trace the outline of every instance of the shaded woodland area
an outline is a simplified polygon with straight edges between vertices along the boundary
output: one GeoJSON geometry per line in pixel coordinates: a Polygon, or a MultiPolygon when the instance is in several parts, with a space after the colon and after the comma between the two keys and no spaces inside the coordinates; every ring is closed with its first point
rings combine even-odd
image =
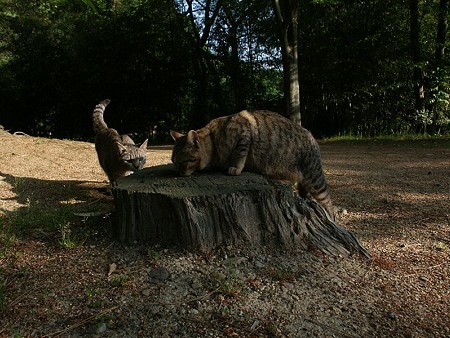
{"type": "Polygon", "coordinates": [[[300,121],[318,137],[346,134],[366,135],[419,132],[432,133],[449,133],[450,117],[449,107],[450,75],[447,32],[448,0],[424,1],[419,0],[354,2],[335,0],[256,0],[83,0],[44,0],[38,1],[2,0],[0,5],[0,123],[7,129],[38,135],[92,140],[91,111],[98,101],[107,98],[113,100],[106,113],[106,122],[122,132],[135,133],[160,142],[166,141],[169,128],[181,130],[198,127],[214,117],[234,113],[242,109],[271,109],[300,121]]]}

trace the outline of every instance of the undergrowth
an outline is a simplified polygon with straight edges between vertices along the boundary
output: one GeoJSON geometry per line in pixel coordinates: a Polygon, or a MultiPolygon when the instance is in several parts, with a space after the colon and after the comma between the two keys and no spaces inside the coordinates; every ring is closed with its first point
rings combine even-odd
{"type": "Polygon", "coordinates": [[[71,205],[61,204],[57,207],[44,205],[36,201],[28,200],[26,205],[18,208],[16,210],[0,216],[0,257],[5,256],[17,239],[29,237],[35,234],[46,236],[57,236],[59,239],[59,244],[63,247],[68,248],[72,248],[76,246],[77,242],[72,234],[72,229],[75,219],[71,205]]]}
{"type": "Polygon", "coordinates": [[[366,136],[349,134],[344,134],[322,139],[322,141],[326,142],[341,141],[407,141],[430,140],[446,140],[450,141],[450,134],[439,135],[419,134],[406,133],[404,134],[390,134],[374,136],[370,137],[366,136]]]}

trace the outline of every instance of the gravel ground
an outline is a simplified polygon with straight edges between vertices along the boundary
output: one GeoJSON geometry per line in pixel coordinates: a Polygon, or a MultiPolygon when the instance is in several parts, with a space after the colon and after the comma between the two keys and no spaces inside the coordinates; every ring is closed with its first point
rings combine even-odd
{"type": "MultiPolygon", "coordinates": [[[[107,191],[107,182],[97,162],[95,151],[91,143],[13,135],[0,130],[0,266],[0,337],[84,337],[88,336],[111,337],[450,337],[450,140],[382,142],[333,142],[321,144],[326,172],[335,204],[348,210],[337,221],[354,233],[374,256],[371,260],[354,257],[329,257],[317,252],[251,251],[228,247],[209,253],[191,253],[170,248],[141,246],[125,247],[111,239],[110,229],[114,219],[113,202],[107,191]],[[54,229],[47,226],[67,207],[78,214],[54,229]]],[[[170,147],[150,147],[148,166],[170,162],[170,147]]]]}

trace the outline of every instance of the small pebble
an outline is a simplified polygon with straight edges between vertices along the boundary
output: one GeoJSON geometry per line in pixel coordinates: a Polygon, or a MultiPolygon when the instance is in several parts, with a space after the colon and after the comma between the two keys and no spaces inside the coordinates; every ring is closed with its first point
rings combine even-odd
{"type": "Polygon", "coordinates": [[[199,311],[198,310],[194,308],[193,310],[192,308],[189,312],[194,315],[198,315],[199,313],[199,311]]]}
{"type": "Polygon", "coordinates": [[[170,275],[168,271],[163,267],[158,267],[151,270],[148,275],[149,275],[149,279],[151,283],[155,283],[162,282],[166,281],[169,277],[170,275]]]}

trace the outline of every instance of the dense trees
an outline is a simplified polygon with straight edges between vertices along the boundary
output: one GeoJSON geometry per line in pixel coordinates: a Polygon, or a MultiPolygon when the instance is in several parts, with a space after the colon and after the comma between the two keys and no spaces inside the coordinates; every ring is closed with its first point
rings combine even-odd
{"type": "Polygon", "coordinates": [[[424,1],[412,0],[395,2],[384,0],[353,2],[334,0],[267,1],[236,0],[232,1],[212,0],[43,0],[30,2],[23,0],[1,0],[0,5],[0,122],[6,128],[36,134],[78,138],[92,138],[90,114],[97,101],[109,97],[112,101],[106,113],[108,123],[124,132],[154,133],[162,139],[170,128],[185,129],[202,125],[209,119],[243,109],[259,108],[276,110],[300,122],[319,136],[348,133],[366,135],[405,132],[449,132],[450,75],[446,47],[449,43],[447,38],[448,0],[424,1]]]}

